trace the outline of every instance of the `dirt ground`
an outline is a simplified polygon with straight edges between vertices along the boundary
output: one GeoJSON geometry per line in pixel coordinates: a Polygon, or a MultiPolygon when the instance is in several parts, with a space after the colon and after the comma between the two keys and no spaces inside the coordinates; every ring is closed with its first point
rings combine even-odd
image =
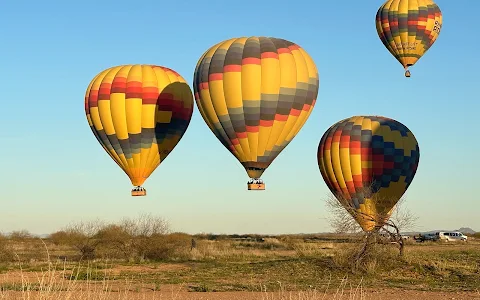
{"type": "MultiPolygon", "coordinates": [[[[330,293],[326,295],[321,292],[315,294],[306,292],[286,292],[282,295],[277,292],[271,293],[247,292],[228,292],[206,293],[181,292],[176,295],[176,297],[172,298],[172,293],[162,292],[162,296],[158,299],[213,300],[302,300],[318,300],[323,299],[327,300],[331,299],[340,300],[364,300],[425,300],[480,300],[480,293],[453,293],[431,292],[409,291],[390,289],[388,290],[348,291],[336,293],[330,293]]],[[[150,299],[148,296],[146,299],[150,299]]]]}
{"type": "MultiPolygon", "coordinates": [[[[0,300],[18,300],[22,299],[39,300],[62,300],[66,299],[75,300],[158,300],[276,300],[388,300],[409,300],[413,299],[426,300],[480,300],[480,291],[474,292],[434,292],[394,289],[364,289],[337,291],[333,290],[327,294],[323,291],[273,292],[269,293],[255,292],[189,292],[187,286],[179,284],[162,284],[159,291],[152,291],[151,287],[140,283],[130,284],[122,281],[110,280],[103,282],[85,282],[79,281],[73,282],[65,279],[60,271],[53,272],[46,276],[39,272],[31,272],[11,271],[6,274],[0,275],[0,283],[7,284],[22,283],[37,283],[42,282],[42,292],[32,291],[25,292],[15,291],[0,291],[0,300]],[[66,291],[56,292],[46,291],[50,287],[57,288],[62,287],[66,291]],[[111,290],[108,294],[103,290],[111,290]]],[[[145,273],[154,272],[160,269],[181,269],[187,267],[182,265],[173,266],[166,265],[161,267],[151,268],[143,266],[120,266],[110,270],[117,274],[123,271],[135,271],[145,273]]]]}
{"type": "MultiPolygon", "coordinates": [[[[143,299],[162,300],[321,300],[388,300],[480,300],[480,293],[465,293],[459,292],[455,293],[437,292],[406,291],[402,290],[385,289],[386,290],[346,291],[337,294],[333,293],[325,294],[320,292],[315,294],[306,292],[285,292],[283,295],[277,292],[271,293],[249,292],[186,292],[169,291],[157,292],[141,292],[119,293],[111,293],[107,295],[100,292],[94,294],[75,292],[61,292],[42,296],[37,292],[30,292],[28,299],[47,299],[58,300],[62,299],[83,300],[139,300],[143,299]]],[[[24,299],[21,292],[9,292],[4,294],[0,294],[0,299],[11,300],[24,299]]]]}
{"type": "MultiPolygon", "coordinates": [[[[22,299],[39,300],[62,300],[66,299],[75,300],[144,300],[148,299],[155,300],[321,300],[439,300],[480,300],[480,292],[434,292],[392,289],[359,289],[326,292],[322,291],[313,291],[257,292],[188,292],[186,286],[178,284],[162,285],[159,291],[153,291],[144,285],[130,285],[124,282],[110,281],[103,283],[70,282],[58,274],[42,279],[41,274],[33,272],[29,273],[9,272],[8,276],[0,279],[2,283],[26,282],[32,283],[44,281],[42,292],[34,291],[23,292],[13,291],[0,292],[0,300],[18,300],[22,299]],[[56,282],[52,286],[66,288],[68,291],[48,292],[49,286],[48,281],[56,282]],[[111,290],[107,293],[103,290],[111,290]]],[[[143,272],[147,271],[142,267],[143,272]]]]}

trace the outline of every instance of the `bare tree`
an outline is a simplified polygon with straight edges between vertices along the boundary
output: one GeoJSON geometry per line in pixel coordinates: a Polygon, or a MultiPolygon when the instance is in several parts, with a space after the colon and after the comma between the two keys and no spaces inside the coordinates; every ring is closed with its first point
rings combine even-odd
{"type": "Polygon", "coordinates": [[[121,223],[125,228],[126,231],[133,236],[145,236],[162,235],[166,234],[170,232],[169,223],[163,218],[158,216],[154,216],[150,214],[141,214],[138,218],[134,219],[128,218],[124,218],[121,223]]]}
{"type": "Polygon", "coordinates": [[[158,216],[154,216],[150,214],[141,214],[138,218],[134,219],[128,218],[123,219],[120,223],[120,227],[131,236],[130,246],[135,250],[140,260],[144,260],[146,255],[154,245],[153,241],[158,241],[163,236],[170,233],[170,224],[163,218],[158,216]]]}
{"type": "Polygon", "coordinates": [[[358,222],[361,221],[373,224],[379,225],[376,231],[385,226],[390,228],[392,224],[401,231],[411,229],[417,219],[411,212],[403,207],[405,200],[402,198],[394,204],[395,199],[386,199],[374,194],[370,192],[371,188],[364,188],[359,194],[371,199],[369,205],[374,206],[376,211],[374,214],[361,212],[351,199],[338,194],[336,198],[332,193],[327,199],[326,203],[329,209],[331,218],[329,218],[330,224],[336,233],[360,233],[363,231],[358,222]],[[394,207],[389,210],[392,206],[394,207]]]}
{"type": "Polygon", "coordinates": [[[358,233],[362,232],[362,228],[360,227],[358,223],[349,212],[349,206],[345,207],[333,194],[330,194],[328,198],[326,199],[326,203],[330,212],[329,222],[335,233],[358,233]]]}
{"type": "Polygon", "coordinates": [[[405,207],[405,197],[403,197],[397,202],[396,207],[392,216],[390,219],[396,226],[399,230],[400,231],[404,232],[408,230],[412,230],[415,226],[418,219],[418,217],[416,216],[409,210],[405,207]]]}
{"type": "Polygon", "coordinates": [[[352,270],[357,268],[359,263],[367,256],[374,245],[380,243],[397,244],[399,251],[399,255],[403,257],[405,244],[400,232],[413,226],[416,218],[411,212],[403,208],[404,198],[400,199],[396,204],[392,203],[395,199],[382,198],[378,195],[371,192],[372,188],[368,187],[361,190],[357,191],[358,195],[365,198],[369,198],[369,202],[363,205],[371,205],[376,209],[372,209],[376,213],[364,213],[358,209],[353,200],[340,194],[336,197],[332,194],[327,198],[326,202],[330,212],[331,212],[330,223],[336,233],[360,233],[364,230],[359,226],[358,221],[360,221],[367,225],[368,231],[364,233],[364,237],[361,248],[353,258],[352,270]],[[388,237],[387,241],[382,237],[382,233],[388,237]]]}
{"type": "Polygon", "coordinates": [[[20,230],[18,231],[12,231],[9,235],[9,237],[11,240],[20,241],[28,239],[33,238],[33,236],[29,231],[25,230],[20,230]]]}
{"type": "Polygon", "coordinates": [[[413,229],[418,219],[412,212],[404,207],[405,198],[402,197],[398,202],[395,207],[394,212],[389,220],[384,225],[381,230],[387,234],[390,238],[390,242],[397,245],[399,250],[399,255],[403,257],[404,253],[405,241],[400,232],[413,229]]]}
{"type": "Polygon", "coordinates": [[[93,259],[95,256],[95,249],[98,245],[100,241],[96,237],[97,233],[104,227],[104,223],[98,219],[92,221],[82,222],[82,221],[70,224],[61,232],[63,233],[56,236],[64,240],[62,243],[72,246],[78,250],[84,259],[93,259]]]}

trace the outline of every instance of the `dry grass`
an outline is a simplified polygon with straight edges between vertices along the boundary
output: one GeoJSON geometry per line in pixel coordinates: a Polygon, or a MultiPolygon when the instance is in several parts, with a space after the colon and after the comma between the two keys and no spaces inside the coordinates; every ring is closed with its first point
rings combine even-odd
{"type": "Polygon", "coordinates": [[[296,257],[329,256],[333,255],[335,247],[333,242],[326,242],[306,243],[302,241],[294,241],[283,242],[275,238],[266,238],[263,243],[253,242],[221,241],[199,240],[196,248],[192,250],[186,249],[177,252],[176,256],[181,259],[198,261],[207,260],[223,260],[252,261],[275,257],[279,258],[296,257]]]}
{"type": "MultiPolygon", "coordinates": [[[[1,280],[0,299],[11,300],[21,299],[38,300],[97,300],[176,299],[210,299],[205,295],[198,297],[198,293],[186,293],[180,289],[172,288],[170,293],[154,289],[147,289],[137,286],[127,279],[120,282],[111,277],[113,268],[106,266],[101,271],[103,276],[98,280],[98,270],[88,265],[86,269],[79,265],[71,270],[67,268],[67,263],[60,264],[58,260],[54,263],[50,260],[50,253],[46,244],[42,241],[45,248],[47,268],[34,273],[24,271],[20,257],[16,254],[18,271],[17,273],[10,272],[5,274],[1,280]],[[16,274],[18,278],[9,278],[12,274],[16,274]]],[[[314,288],[306,291],[287,291],[280,283],[278,292],[270,292],[265,285],[260,285],[261,291],[256,293],[245,293],[237,295],[238,299],[289,300],[348,299],[350,300],[365,299],[361,284],[353,288],[345,278],[334,293],[328,293],[328,287],[323,293],[314,288]]],[[[231,245],[205,242],[190,255],[202,255],[202,258],[240,256],[252,251],[247,256],[253,255],[257,250],[241,250],[232,252],[231,245]]],[[[267,241],[273,244],[281,244],[275,240],[267,241]]],[[[308,246],[306,250],[315,250],[316,247],[308,246]]],[[[228,299],[235,299],[237,298],[229,294],[228,299]]]]}
{"type": "Polygon", "coordinates": [[[218,238],[195,236],[196,248],[190,249],[191,236],[183,234],[174,234],[160,240],[175,249],[161,260],[128,261],[119,257],[111,257],[108,247],[99,247],[95,253],[96,259],[80,261],[75,249],[69,245],[55,244],[49,239],[42,240],[32,238],[0,239],[0,253],[4,250],[4,262],[0,264],[0,299],[197,299],[224,299],[219,297],[250,299],[358,299],[362,296],[356,286],[347,285],[343,279],[347,273],[351,282],[362,282],[362,287],[370,289],[395,288],[428,291],[475,291],[480,289],[480,240],[472,240],[467,243],[407,243],[405,259],[398,259],[394,246],[380,246],[373,253],[372,257],[362,265],[361,272],[351,273],[348,267],[352,259],[352,252],[358,246],[352,237],[335,235],[288,236],[241,238],[224,237],[218,238]],[[39,247],[43,247],[49,251],[38,251],[39,247]]]}
{"type": "Polygon", "coordinates": [[[69,272],[64,265],[60,270],[56,268],[60,265],[55,265],[49,262],[48,269],[39,273],[38,277],[26,276],[19,264],[21,284],[5,284],[8,280],[8,276],[4,276],[2,282],[4,282],[0,290],[0,299],[5,300],[76,300],[123,300],[170,299],[174,300],[187,299],[228,299],[282,300],[317,300],[321,299],[328,300],[364,300],[365,296],[361,283],[354,287],[344,278],[334,293],[312,289],[305,291],[286,291],[279,281],[279,291],[273,292],[268,292],[265,286],[261,287],[262,292],[250,293],[243,293],[220,295],[215,296],[204,293],[188,293],[179,288],[172,287],[170,292],[141,289],[135,286],[128,280],[120,282],[113,282],[109,277],[109,272],[105,268],[103,279],[99,281],[88,278],[88,274],[93,274],[91,269],[86,270],[87,276],[86,280],[79,280],[78,277],[81,273],[82,268],[78,267],[76,272],[69,272]],[[66,280],[73,275],[74,280],[66,280]],[[216,296],[226,296],[226,298],[220,298],[216,296]]]}

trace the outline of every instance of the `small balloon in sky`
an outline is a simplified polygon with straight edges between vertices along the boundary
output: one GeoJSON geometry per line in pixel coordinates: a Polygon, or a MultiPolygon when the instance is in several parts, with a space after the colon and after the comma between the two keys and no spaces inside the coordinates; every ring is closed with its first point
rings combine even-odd
{"type": "Polygon", "coordinates": [[[388,50],[400,63],[405,68],[405,77],[410,77],[410,71],[407,69],[412,66],[427,52],[437,39],[440,33],[442,26],[442,14],[439,7],[431,0],[388,0],[378,8],[376,16],[376,29],[381,41],[388,50]]]}

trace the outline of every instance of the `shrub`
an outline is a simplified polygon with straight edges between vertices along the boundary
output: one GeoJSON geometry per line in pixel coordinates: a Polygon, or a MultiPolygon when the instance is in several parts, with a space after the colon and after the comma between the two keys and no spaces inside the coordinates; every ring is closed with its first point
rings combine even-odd
{"type": "Polygon", "coordinates": [[[181,250],[190,249],[191,241],[191,236],[186,234],[180,233],[175,233],[167,235],[156,235],[151,237],[150,240],[149,246],[145,253],[145,258],[151,260],[157,261],[161,260],[174,259],[178,257],[180,253],[185,252],[181,250]]]}
{"type": "Polygon", "coordinates": [[[28,239],[30,239],[34,236],[28,231],[26,230],[21,230],[19,231],[14,231],[10,233],[9,237],[11,240],[20,241],[28,239]]]}
{"type": "Polygon", "coordinates": [[[133,246],[132,236],[126,231],[124,227],[114,224],[109,224],[99,230],[95,237],[98,241],[97,254],[105,258],[122,258],[128,261],[135,257],[135,250],[133,246]]]}
{"type": "Polygon", "coordinates": [[[0,262],[9,262],[13,260],[14,258],[14,254],[9,244],[7,239],[4,235],[0,234],[0,262]]]}
{"type": "Polygon", "coordinates": [[[67,243],[68,235],[65,231],[61,230],[63,231],[58,231],[49,235],[48,237],[52,242],[53,244],[57,246],[62,245],[66,245],[67,243]]]}
{"type": "Polygon", "coordinates": [[[402,258],[398,255],[398,251],[395,251],[395,247],[391,245],[374,244],[370,245],[364,255],[358,261],[359,246],[363,246],[359,242],[357,245],[345,246],[339,249],[335,250],[335,254],[333,257],[333,261],[337,267],[344,269],[349,269],[361,272],[362,273],[373,274],[382,271],[390,271],[402,264],[402,258]]]}
{"type": "Polygon", "coordinates": [[[100,242],[96,237],[97,233],[104,227],[103,223],[97,220],[95,221],[74,223],[68,226],[62,231],[56,233],[50,236],[54,242],[58,244],[68,245],[78,250],[80,254],[82,259],[90,260],[95,258],[95,250],[100,242]]]}

